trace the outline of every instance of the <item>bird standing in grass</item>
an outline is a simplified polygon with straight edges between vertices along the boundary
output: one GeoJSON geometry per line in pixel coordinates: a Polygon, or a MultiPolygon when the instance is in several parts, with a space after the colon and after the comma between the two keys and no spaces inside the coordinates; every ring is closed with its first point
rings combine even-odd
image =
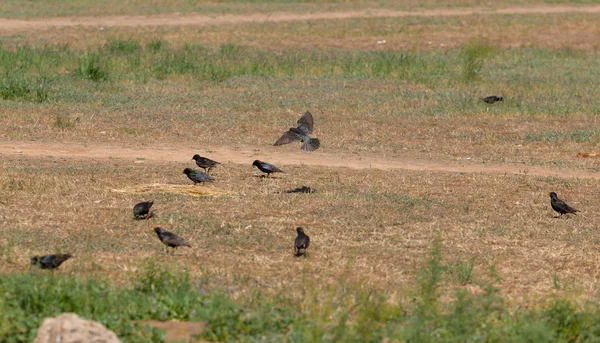
{"type": "Polygon", "coordinates": [[[314,121],[311,113],[307,111],[297,122],[297,128],[291,128],[280,137],[274,144],[274,146],[277,146],[294,142],[299,141],[304,143],[301,147],[302,150],[307,151],[313,151],[319,148],[320,144],[319,139],[310,137],[309,134],[311,134],[313,130],[313,125],[314,121]]]}
{"type": "Polygon", "coordinates": [[[37,266],[42,269],[54,269],[58,268],[61,264],[73,256],[70,254],[54,254],[50,255],[36,256],[31,257],[30,262],[30,266],[37,266]]]}
{"type": "Polygon", "coordinates": [[[280,172],[281,173],[286,173],[273,165],[266,162],[263,162],[259,160],[255,160],[252,165],[255,166],[261,171],[267,174],[267,178],[272,173],[280,172]]]}
{"type": "Polygon", "coordinates": [[[210,170],[220,163],[211,159],[204,157],[199,156],[201,155],[195,154],[192,159],[196,162],[197,166],[204,169],[207,174],[211,171],[210,170]]]}
{"type": "Polygon", "coordinates": [[[301,227],[297,227],[297,234],[298,234],[294,242],[294,254],[297,258],[304,255],[306,257],[307,250],[310,244],[310,240],[309,236],[305,234],[303,228],[301,227]]]}
{"type": "Polygon", "coordinates": [[[166,231],[159,227],[153,229],[157,235],[161,242],[167,246],[167,254],[169,247],[173,248],[173,254],[174,256],[175,248],[180,246],[184,246],[191,247],[191,246],[186,240],[179,236],[170,232],[166,231]]]}
{"type": "Polygon", "coordinates": [[[189,168],[185,168],[183,172],[183,173],[187,175],[188,178],[194,182],[194,184],[202,183],[207,182],[213,182],[214,178],[207,174],[203,172],[189,168]]]}
{"type": "Polygon", "coordinates": [[[560,213],[560,216],[571,213],[574,214],[579,211],[571,207],[563,201],[558,198],[556,193],[554,192],[550,192],[549,194],[551,201],[551,205],[554,211],[560,213]]]}
{"type": "Polygon", "coordinates": [[[486,97],[480,99],[488,104],[492,104],[496,102],[503,101],[503,97],[500,97],[493,95],[489,96],[486,97]]]}
{"type": "Polygon", "coordinates": [[[149,219],[152,215],[152,213],[150,213],[150,209],[153,205],[153,200],[151,201],[147,201],[141,202],[137,204],[133,207],[133,213],[134,219],[149,219]]]}

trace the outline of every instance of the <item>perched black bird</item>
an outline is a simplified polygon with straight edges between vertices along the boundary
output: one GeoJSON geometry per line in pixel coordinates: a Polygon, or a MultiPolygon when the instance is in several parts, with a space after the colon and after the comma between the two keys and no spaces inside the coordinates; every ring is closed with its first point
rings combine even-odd
{"type": "Polygon", "coordinates": [[[212,168],[221,163],[218,162],[205,157],[201,157],[200,155],[196,154],[195,154],[192,159],[196,161],[197,166],[204,169],[206,171],[205,172],[209,173],[212,168]]]}
{"type": "Polygon", "coordinates": [[[560,213],[560,215],[571,213],[576,214],[577,210],[573,208],[568,205],[563,201],[558,198],[556,193],[554,192],[550,192],[549,194],[551,201],[551,205],[553,209],[554,210],[559,213],[560,213]]]}
{"type": "Polygon", "coordinates": [[[179,236],[170,232],[166,231],[159,227],[153,229],[162,243],[166,245],[168,251],[168,247],[173,248],[173,255],[176,247],[183,246],[192,247],[186,240],[179,236]]]}
{"type": "Polygon", "coordinates": [[[252,165],[255,166],[261,171],[268,174],[266,175],[268,176],[272,173],[280,172],[282,173],[286,173],[273,165],[266,162],[263,162],[259,160],[255,160],[252,165]]]}
{"type": "Polygon", "coordinates": [[[319,139],[309,137],[313,130],[313,118],[311,113],[307,111],[297,122],[297,128],[291,128],[280,137],[274,144],[274,146],[277,146],[294,142],[299,141],[303,142],[301,149],[307,151],[313,151],[319,148],[320,144],[319,139]]]}
{"type": "Polygon", "coordinates": [[[149,219],[152,215],[152,213],[150,213],[150,209],[153,205],[153,200],[151,201],[140,202],[133,207],[133,213],[134,219],[149,219]]]}
{"type": "Polygon", "coordinates": [[[42,269],[54,269],[58,268],[61,264],[73,256],[70,254],[52,254],[54,255],[35,256],[31,257],[30,262],[30,266],[37,266],[42,269]]]}
{"type": "Polygon", "coordinates": [[[188,178],[194,182],[194,184],[208,182],[213,182],[214,178],[207,174],[203,172],[189,168],[185,168],[183,172],[183,173],[187,175],[188,178]]]}
{"type": "Polygon", "coordinates": [[[298,226],[296,230],[298,234],[294,242],[294,254],[297,258],[304,255],[306,257],[307,250],[310,244],[310,240],[309,236],[305,234],[303,228],[298,226]]]}
{"type": "Polygon", "coordinates": [[[489,96],[486,97],[480,99],[488,104],[492,104],[499,101],[503,101],[503,97],[500,97],[493,95],[489,96]]]}
{"type": "Polygon", "coordinates": [[[303,186],[290,190],[286,191],[286,193],[314,193],[315,191],[316,190],[308,186],[303,186]]]}

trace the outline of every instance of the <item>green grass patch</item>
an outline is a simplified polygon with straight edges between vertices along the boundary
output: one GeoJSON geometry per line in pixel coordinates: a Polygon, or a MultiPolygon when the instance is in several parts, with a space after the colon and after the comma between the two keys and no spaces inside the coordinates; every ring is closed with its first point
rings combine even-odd
{"type": "Polygon", "coordinates": [[[130,286],[116,287],[107,282],[36,270],[29,273],[11,273],[0,278],[0,340],[4,342],[31,342],[43,318],[73,311],[82,317],[99,321],[112,330],[125,342],[162,342],[165,336],[158,330],[133,323],[145,320],[180,320],[206,323],[200,338],[212,341],[344,342],[379,342],[383,340],[429,342],[479,341],[484,342],[508,341],[567,342],[596,340],[600,338],[600,326],[596,319],[600,312],[598,303],[576,304],[560,297],[534,309],[508,309],[495,284],[501,279],[492,267],[487,275],[474,278],[470,266],[467,279],[482,291],[472,293],[459,286],[453,290],[451,300],[442,301],[440,296],[447,294],[446,285],[453,280],[453,273],[461,263],[443,264],[441,241],[437,240],[429,257],[417,273],[416,286],[409,302],[389,303],[385,293],[361,284],[350,284],[341,279],[339,285],[321,285],[314,283],[306,272],[300,275],[297,287],[304,295],[300,298],[282,293],[276,296],[267,296],[256,291],[232,301],[230,291],[206,290],[206,280],[193,280],[175,263],[165,267],[150,262],[134,278],[130,286]]]}
{"type": "Polygon", "coordinates": [[[599,134],[598,130],[594,129],[580,129],[582,130],[568,131],[559,131],[537,132],[529,133],[525,135],[524,140],[530,142],[535,142],[539,141],[543,142],[562,141],[571,141],[579,143],[588,142],[594,143],[599,141],[599,134]]]}

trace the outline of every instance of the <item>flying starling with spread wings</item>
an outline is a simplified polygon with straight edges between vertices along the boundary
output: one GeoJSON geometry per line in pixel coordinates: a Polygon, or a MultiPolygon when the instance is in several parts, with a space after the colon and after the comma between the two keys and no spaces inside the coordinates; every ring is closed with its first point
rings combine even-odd
{"type": "Polygon", "coordinates": [[[54,269],[58,268],[61,264],[73,256],[70,254],[52,254],[54,255],[33,256],[30,260],[30,265],[37,266],[42,269],[54,269]]]}
{"type": "Polygon", "coordinates": [[[267,174],[267,178],[272,173],[280,172],[282,173],[286,173],[280,169],[269,163],[258,160],[253,161],[253,166],[255,166],[261,171],[267,174]]]}
{"type": "Polygon", "coordinates": [[[152,213],[150,213],[150,209],[153,205],[153,200],[151,201],[147,201],[141,202],[137,204],[133,207],[133,213],[134,219],[149,219],[152,215],[152,213]]]}
{"type": "Polygon", "coordinates": [[[310,240],[309,236],[305,234],[303,228],[301,227],[297,227],[297,234],[298,234],[294,242],[294,254],[297,258],[304,255],[306,258],[306,251],[308,248],[310,244],[310,240]]]}
{"type": "Polygon", "coordinates": [[[173,248],[173,255],[176,247],[183,246],[192,247],[186,240],[179,236],[170,232],[166,231],[159,227],[153,229],[162,243],[166,245],[168,250],[169,247],[173,248]]]}
{"type": "Polygon", "coordinates": [[[205,157],[201,157],[200,155],[196,154],[195,154],[192,159],[196,162],[197,166],[204,169],[207,174],[211,171],[210,170],[216,166],[221,163],[205,157]]]}
{"type": "Polygon", "coordinates": [[[277,146],[294,142],[299,141],[303,142],[301,149],[305,151],[313,151],[319,148],[320,144],[319,140],[316,138],[312,138],[308,135],[311,134],[313,130],[313,125],[314,121],[311,113],[307,111],[297,122],[297,128],[291,128],[280,137],[274,144],[274,146],[277,146]]]}
{"type": "Polygon", "coordinates": [[[480,99],[488,104],[492,104],[499,101],[503,101],[503,97],[500,97],[493,95],[489,96],[486,97],[480,99]]]}
{"type": "Polygon", "coordinates": [[[561,216],[569,213],[576,214],[577,210],[571,207],[563,201],[558,198],[556,193],[554,192],[550,192],[549,195],[551,199],[551,205],[553,209],[554,210],[559,213],[560,213],[560,217],[561,216]]]}
{"type": "Polygon", "coordinates": [[[213,182],[214,178],[207,174],[201,171],[196,170],[189,168],[185,168],[183,172],[183,173],[187,175],[188,178],[194,182],[194,184],[202,183],[207,182],[213,182]]]}

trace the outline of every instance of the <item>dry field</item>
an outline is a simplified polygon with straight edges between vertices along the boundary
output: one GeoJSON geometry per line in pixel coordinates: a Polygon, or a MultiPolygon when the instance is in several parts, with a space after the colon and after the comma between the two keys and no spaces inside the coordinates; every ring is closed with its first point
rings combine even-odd
{"type": "MultiPolygon", "coordinates": [[[[497,271],[501,293],[509,304],[538,306],[554,295],[597,300],[600,284],[600,232],[596,221],[600,212],[599,159],[577,157],[578,153],[599,151],[600,134],[598,130],[600,55],[600,6],[507,1],[493,7],[482,1],[447,2],[437,7],[431,1],[417,8],[413,3],[309,3],[299,7],[250,2],[241,7],[211,2],[203,11],[190,7],[173,14],[177,1],[158,1],[155,10],[141,10],[135,0],[115,9],[112,5],[63,9],[70,17],[64,19],[56,9],[18,10],[17,1],[8,1],[0,32],[3,51],[59,45],[72,56],[85,51],[105,51],[112,41],[137,42],[141,56],[134,66],[129,56],[113,58],[109,79],[97,81],[55,77],[43,102],[4,97],[0,105],[0,226],[0,272],[25,271],[31,254],[72,252],[76,257],[61,266],[59,273],[102,277],[125,285],[148,260],[186,271],[210,288],[231,289],[235,298],[255,289],[271,295],[284,293],[299,297],[309,290],[320,290],[339,283],[360,284],[379,290],[392,302],[410,302],[418,269],[424,264],[435,241],[441,240],[443,260],[450,270],[444,289],[462,288],[479,293],[478,280],[485,280],[491,267],[497,271]],[[316,54],[374,53],[406,53],[421,60],[404,78],[388,77],[386,73],[353,75],[351,71],[322,71],[317,63],[300,71],[272,71],[206,80],[182,71],[155,77],[146,47],[163,42],[174,53],[196,44],[207,50],[233,46],[236,54],[285,56],[292,51],[300,59],[316,54]],[[307,154],[296,144],[273,148],[273,142],[308,109],[315,115],[315,136],[321,140],[323,148],[307,154]],[[224,163],[213,171],[216,183],[194,187],[182,172],[195,152],[224,163]],[[160,226],[187,238],[193,247],[179,249],[174,257],[168,256],[150,227],[160,226]],[[303,226],[312,239],[309,258],[299,260],[291,255],[296,226],[303,226]],[[566,218],[555,218],[547,193],[553,191],[582,213],[566,218]],[[154,198],[156,216],[147,222],[131,220],[131,208],[136,202],[154,198]],[[287,172],[265,180],[251,164],[254,159],[270,161],[287,172]],[[467,76],[469,48],[485,50],[472,78],[467,76]],[[504,95],[506,101],[489,106],[477,99],[492,94],[504,95]],[[283,191],[305,185],[316,188],[315,194],[287,194],[283,191]]],[[[71,75],[71,66],[56,59],[29,73],[71,75]]],[[[20,67],[3,58],[2,73],[20,67]]]]}

